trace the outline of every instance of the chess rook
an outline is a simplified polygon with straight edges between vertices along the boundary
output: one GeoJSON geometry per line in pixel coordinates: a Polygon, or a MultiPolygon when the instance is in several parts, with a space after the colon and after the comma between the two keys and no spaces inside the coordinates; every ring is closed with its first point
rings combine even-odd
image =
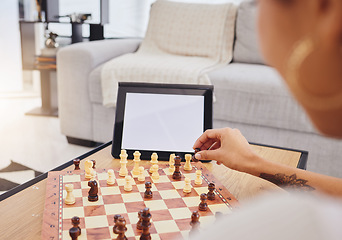
{"type": "Polygon", "coordinates": [[[192,169],[191,160],[192,157],[191,154],[185,154],[185,159],[186,161],[184,165],[184,170],[189,171],[193,170],[192,169]]]}
{"type": "Polygon", "coordinates": [[[75,198],[73,193],[74,187],[74,185],[72,184],[66,184],[65,187],[67,194],[65,200],[65,204],[70,205],[74,204],[75,202],[75,198]]]}
{"type": "Polygon", "coordinates": [[[182,176],[181,171],[180,173],[181,160],[180,156],[177,156],[174,158],[175,162],[175,170],[172,176],[173,179],[177,180],[181,180],[182,176]]]}
{"type": "Polygon", "coordinates": [[[209,183],[208,186],[209,193],[208,191],[207,196],[208,200],[215,200],[215,194],[214,192],[215,188],[215,184],[213,183],[209,183]]]}
{"type": "Polygon", "coordinates": [[[75,167],[74,170],[80,170],[80,166],[79,168],[80,163],[80,159],[75,159],[74,158],[73,163],[75,167]]]}

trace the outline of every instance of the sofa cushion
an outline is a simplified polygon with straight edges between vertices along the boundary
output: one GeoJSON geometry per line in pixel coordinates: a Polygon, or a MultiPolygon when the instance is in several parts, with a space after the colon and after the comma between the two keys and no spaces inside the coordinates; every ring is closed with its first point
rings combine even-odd
{"type": "Polygon", "coordinates": [[[89,87],[89,93],[90,101],[93,103],[98,103],[102,104],[103,99],[102,95],[101,80],[101,72],[104,65],[105,64],[102,64],[97,67],[90,73],[88,81],[89,87]]]}
{"type": "Polygon", "coordinates": [[[268,66],[254,64],[232,63],[223,68],[214,71],[209,73],[209,77],[214,85],[214,91],[216,98],[214,105],[214,119],[223,120],[270,127],[308,132],[315,132],[305,113],[289,93],[285,84],[280,76],[274,69],[268,66]]]}
{"type": "Polygon", "coordinates": [[[257,32],[257,7],[250,1],[243,1],[239,6],[237,14],[236,27],[236,37],[233,56],[233,62],[247,63],[264,64],[264,60],[261,53],[258,41],[257,32]]]}

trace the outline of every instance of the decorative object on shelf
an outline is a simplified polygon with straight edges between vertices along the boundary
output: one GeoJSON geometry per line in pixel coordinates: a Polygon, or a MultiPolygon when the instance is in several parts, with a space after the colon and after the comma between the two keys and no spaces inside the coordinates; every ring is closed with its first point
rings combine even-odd
{"type": "Polygon", "coordinates": [[[91,20],[92,15],[89,13],[74,13],[67,15],[58,17],[67,17],[69,18],[72,25],[72,43],[82,42],[83,41],[82,28],[82,24],[87,20],[91,20]]]}
{"type": "Polygon", "coordinates": [[[56,48],[60,45],[56,42],[56,38],[58,37],[58,34],[53,32],[49,32],[49,33],[46,40],[45,41],[45,47],[50,48],[56,48]]]}

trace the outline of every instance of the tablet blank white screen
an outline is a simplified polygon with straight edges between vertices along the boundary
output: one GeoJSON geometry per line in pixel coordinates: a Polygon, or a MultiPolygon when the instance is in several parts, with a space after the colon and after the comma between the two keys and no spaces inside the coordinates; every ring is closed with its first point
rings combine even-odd
{"type": "Polygon", "coordinates": [[[192,147],[196,139],[203,133],[204,125],[204,96],[192,95],[153,94],[147,93],[127,93],[126,96],[122,142],[122,149],[128,149],[158,151],[185,152],[193,152],[192,147]]]}

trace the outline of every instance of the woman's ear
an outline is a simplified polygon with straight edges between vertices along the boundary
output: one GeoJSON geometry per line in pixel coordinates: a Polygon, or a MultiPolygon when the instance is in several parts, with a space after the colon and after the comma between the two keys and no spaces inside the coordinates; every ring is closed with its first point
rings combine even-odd
{"type": "Polygon", "coordinates": [[[341,48],[342,44],[342,0],[315,0],[316,4],[317,14],[317,24],[319,37],[323,44],[327,47],[336,47],[341,48]]]}

